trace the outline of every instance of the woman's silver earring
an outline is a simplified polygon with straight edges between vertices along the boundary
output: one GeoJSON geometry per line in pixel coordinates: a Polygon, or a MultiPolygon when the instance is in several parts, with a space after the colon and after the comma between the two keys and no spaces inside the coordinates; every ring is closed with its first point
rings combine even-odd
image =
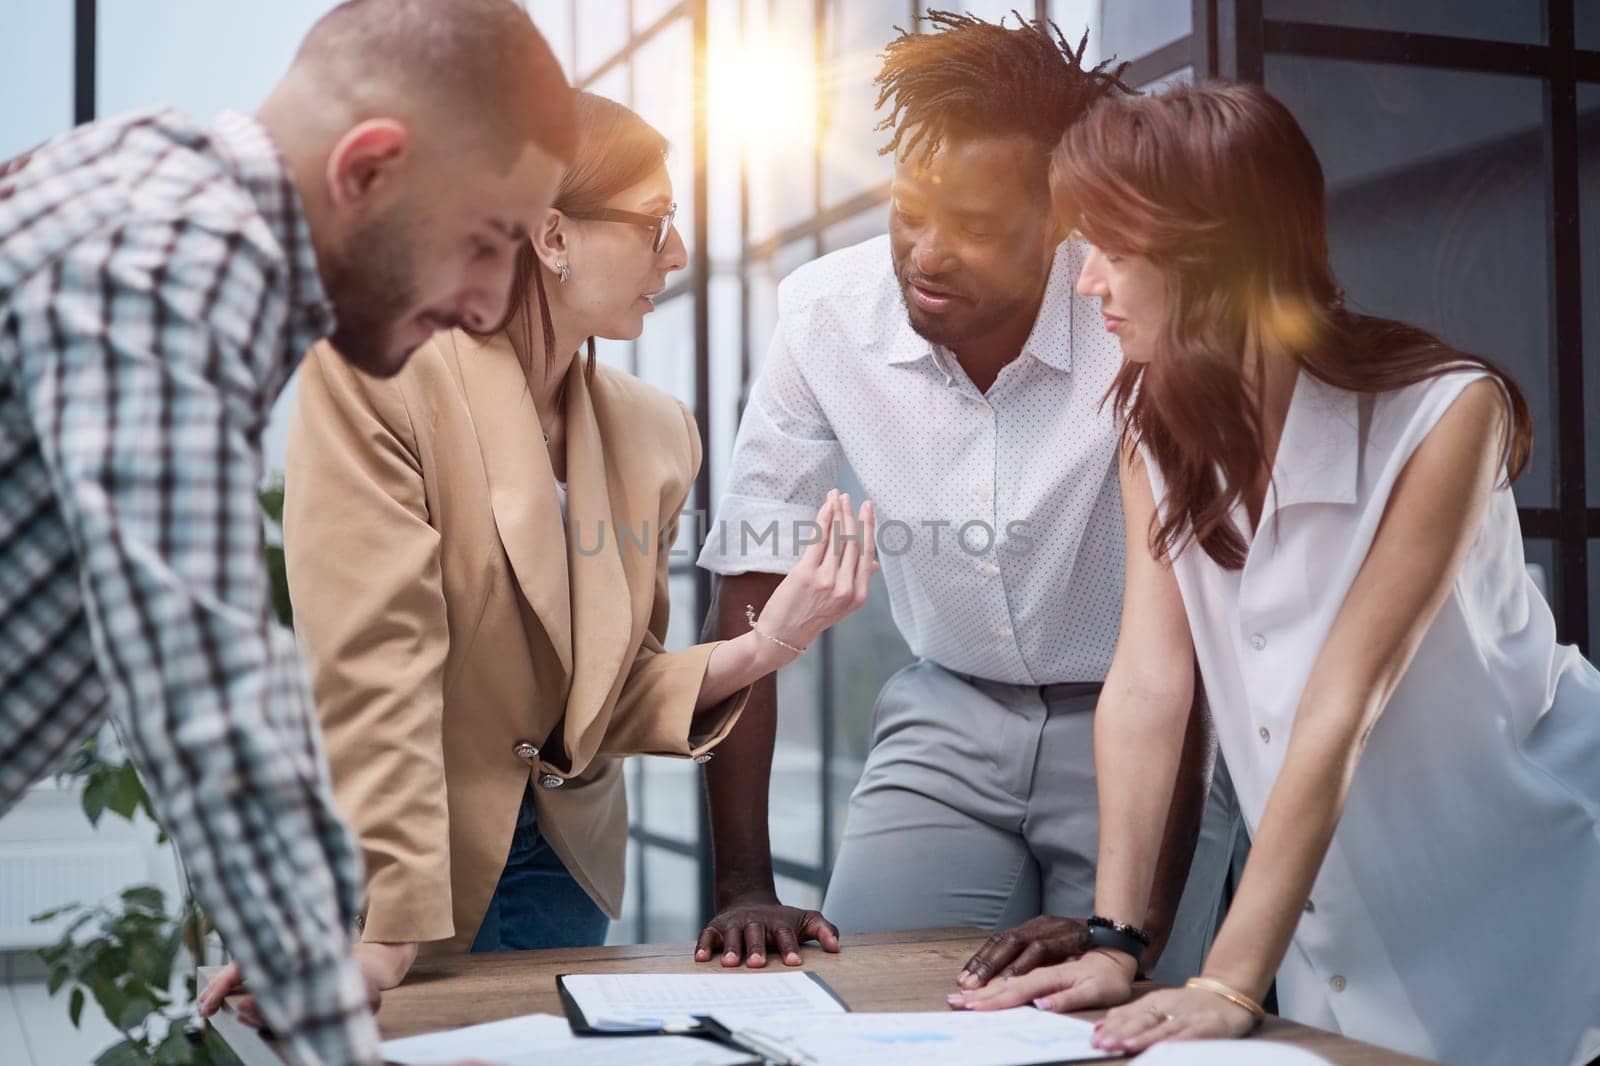
{"type": "Polygon", "coordinates": [[[567,263],[563,262],[557,264],[558,278],[559,282],[563,284],[567,283],[571,276],[571,271],[570,267],[567,263]]]}

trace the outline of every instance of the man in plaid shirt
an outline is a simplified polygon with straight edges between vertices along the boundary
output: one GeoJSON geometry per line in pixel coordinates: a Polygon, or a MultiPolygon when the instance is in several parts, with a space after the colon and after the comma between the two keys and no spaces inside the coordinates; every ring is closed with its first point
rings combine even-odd
{"type": "Polygon", "coordinates": [[[173,111],[150,111],[84,126],[0,167],[0,813],[110,718],[119,730],[184,858],[199,898],[253,983],[262,1013],[304,1063],[376,1062],[377,1034],[351,941],[362,882],[358,855],[332,803],[321,743],[293,637],[273,622],[262,561],[260,438],[275,397],[309,345],[329,336],[355,366],[391,375],[430,333],[459,323],[484,330],[504,313],[518,244],[543,215],[572,142],[571,92],[546,44],[514,0],[350,0],[325,16],[309,33],[287,74],[254,117],[230,112],[206,128],[173,111]]]}

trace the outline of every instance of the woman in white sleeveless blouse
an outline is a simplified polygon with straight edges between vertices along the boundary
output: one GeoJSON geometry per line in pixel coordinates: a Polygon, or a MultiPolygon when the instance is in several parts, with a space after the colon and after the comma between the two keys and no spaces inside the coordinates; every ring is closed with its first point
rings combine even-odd
{"type": "MultiPolygon", "coordinates": [[[[1136,1051],[1162,1040],[1247,1035],[1272,980],[1283,1016],[1431,1059],[1483,1065],[1584,1063],[1600,1053],[1600,674],[1571,647],[1557,644],[1551,611],[1528,579],[1510,481],[1524,467],[1531,438],[1525,402],[1502,372],[1416,329],[1347,311],[1327,263],[1322,174],[1313,151],[1289,112],[1257,86],[1214,84],[1110,102],[1066,136],[1055,158],[1056,198],[1096,247],[1079,280],[1123,345],[1125,364],[1112,395],[1129,420],[1122,467],[1129,571],[1120,641],[1096,718],[1102,824],[1096,908],[1107,920],[1136,926],[1145,911],[1197,663],[1254,845],[1237,894],[1198,980],[1112,1010],[1097,1031],[1101,1047],[1136,1051]]],[[[1105,945],[1074,961],[951,999],[954,1005],[987,1010],[1029,1000],[1059,1010],[1126,1003],[1136,966],[1132,955],[1105,945]]]]}

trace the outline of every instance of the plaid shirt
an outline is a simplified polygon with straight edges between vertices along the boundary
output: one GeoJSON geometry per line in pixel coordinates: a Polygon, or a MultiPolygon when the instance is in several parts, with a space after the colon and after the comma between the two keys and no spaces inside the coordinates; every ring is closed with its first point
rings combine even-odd
{"type": "Polygon", "coordinates": [[[228,113],[208,130],[171,111],[148,111],[79,128],[0,168],[0,813],[110,717],[133,756],[182,855],[198,896],[254,986],[266,1016],[306,1063],[375,1062],[378,1041],[350,944],[361,884],[359,857],[332,803],[324,754],[293,636],[274,621],[262,559],[261,438],[272,404],[302,352],[334,326],[298,194],[265,131],[247,115],[228,113]]]}

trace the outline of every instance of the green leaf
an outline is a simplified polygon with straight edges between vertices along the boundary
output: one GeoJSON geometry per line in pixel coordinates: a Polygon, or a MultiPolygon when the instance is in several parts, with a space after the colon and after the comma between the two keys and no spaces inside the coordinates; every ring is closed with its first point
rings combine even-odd
{"type": "Polygon", "coordinates": [[[133,763],[129,761],[124,763],[115,776],[111,796],[107,804],[110,810],[131,822],[145,795],[145,790],[133,763]]]}
{"type": "Polygon", "coordinates": [[[69,967],[58,965],[52,969],[47,982],[47,992],[52,997],[57,993],[70,975],[69,967]]]}
{"type": "Polygon", "coordinates": [[[139,1043],[131,1039],[127,1039],[103,1052],[95,1060],[95,1066],[148,1066],[150,1059],[139,1043]]]}
{"type": "Polygon", "coordinates": [[[265,516],[275,525],[281,525],[285,497],[281,475],[275,474],[270,477],[268,484],[260,493],[260,502],[265,516]]]}
{"type": "Polygon", "coordinates": [[[156,1009],[156,1005],[152,1000],[141,995],[136,995],[125,1000],[116,1016],[116,1027],[125,1031],[130,1031],[141,1026],[156,1009]]]}
{"type": "Polygon", "coordinates": [[[293,613],[285,561],[284,550],[278,546],[269,544],[264,549],[265,563],[268,574],[273,607],[277,618],[284,626],[292,626],[293,613]]]}
{"type": "Polygon", "coordinates": [[[179,1019],[172,1022],[164,1039],[156,1046],[154,1055],[156,1062],[168,1066],[185,1066],[194,1062],[194,1048],[190,1043],[184,1029],[183,1021],[179,1019]]]}
{"type": "Polygon", "coordinates": [[[74,1028],[80,1028],[80,1018],[85,1001],[84,990],[80,987],[75,987],[72,991],[69,1002],[69,1018],[74,1028]]]}
{"type": "Polygon", "coordinates": [[[135,885],[125,890],[120,894],[123,901],[146,909],[164,914],[165,908],[165,896],[163,890],[158,886],[150,884],[135,885]]]}
{"type": "Polygon", "coordinates": [[[97,825],[99,819],[115,792],[115,781],[112,776],[96,774],[88,779],[83,792],[81,800],[84,811],[91,825],[97,825]]]}

